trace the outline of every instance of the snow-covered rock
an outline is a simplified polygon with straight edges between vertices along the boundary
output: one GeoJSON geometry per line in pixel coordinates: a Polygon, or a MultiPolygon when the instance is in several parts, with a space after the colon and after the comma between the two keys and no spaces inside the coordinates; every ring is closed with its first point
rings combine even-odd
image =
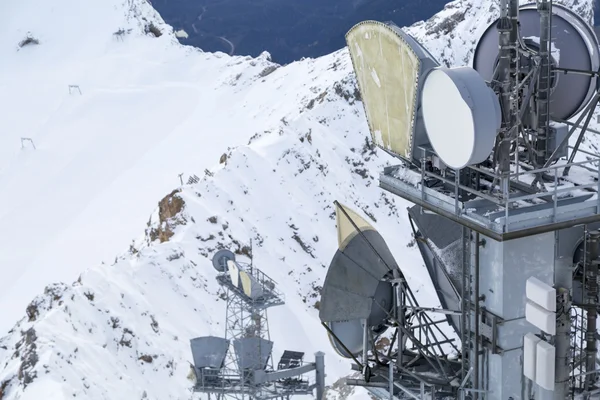
{"type": "MultiPolygon", "coordinates": [[[[318,320],[318,292],[336,245],[333,200],[338,200],[356,209],[382,233],[424,307],[439,305],[412,237],[405,210],[408,204],[377,188],[378,172],[395,160],[370,146],[365,118],[346,50],[280,67],[270,62],[266,52],[256,59],[204,53],[178,44],[173,32],[144,0],[92,0],[82,3],[72,0],[9,0],[0,4],[0,103],[3,132],[0,136],[0,203],[1,333],[23,317],[0,341],[0,399],[191,399],[189,338],[205,335],[223,335],[225,303],[209,258],[220,247],[236,250],[241,258],[252,253],[254,264],[274,279],[286,296],[286,304],[268,311],[276,361],[285,348],[307,352],[326,350],[327,384],[331,384],[350,372],[348,362],[335,355],[318,320]],[[179,186],[180,172],[184,180],[196,174],[200,182],[179,186]],[[31,138],[37,149],[19,147],[21,137],[31,138]],[[127,248],[114,262],[99,263],[127,248]],[[82,93],[68,94],[69,85],[77,85],[82,93]],[[38,42],[18,47],[28,36],[38,42]]],[[[497,11],[492,0],[457,0],[431,19],[408,28],[437,57],[450,65],[468,64],[478,34],[497,11]]],[[[364,391],[331,390],[331,398],[366,398],[364,391]]],[[[593,1],[574,0],[566,2],[590,18],[593,1]]]]}

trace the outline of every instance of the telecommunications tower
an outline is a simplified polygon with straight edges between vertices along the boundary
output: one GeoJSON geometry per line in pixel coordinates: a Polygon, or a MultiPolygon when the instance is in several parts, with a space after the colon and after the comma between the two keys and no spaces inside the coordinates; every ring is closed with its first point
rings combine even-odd
{"type": "Polygon", "coordinates": [[[352,359],[361,379],[347,379],[348,384],[363,386],[380,398],[507,400],[597,398],[600,394],[597,347],[598,288],[600,257],[600,157],[581,148],[585,132],[600,133],[587,128],[600,98],[598,74],[600,67],[599,42],[592,28],[571,10],[544,0],[520,6],[518,0],[500,0],[500,17],[486,28],[475,49],[472,67],[445,68],[415,39],[391,23],[364,21],[347,32],[346,39],[374,144],[399,160],[399,165],[386,167],[380,176],[380,187],[414,204],[407,210],[411,227],[442,309],[421,308],[409,287],[401,265],[397,264],[381,235],[355,212],[337,203],[338,247],[328,271],[321,296],[320,317],[338,354],[352,359]]]}
{"type": "Polygon", "coordinates": [[[285,350],[275,370],[272,366],[272,353],[273,343],[270,339],[267,317],[267,308],[284,304],[283,294],[278,291],[275,282],[254,266],[241,263],[235,260],[235,256],[230,250],[219,250],[213,257],[213,266],[219,273],[216,280],[226,289],[227,300],[225,338],[210,336],[191,339],[191,347],[194,363],[193,369],[196,381],[194,391],[208,394],[209,399],[214,395],[217,400],[226,399],[258,400],[287,399],[295,395],[309,395],[316,389],[316,400],[322,400],[324,389],[324,353],[316,352],[314,364],[303,362],[304,353],[285,350]],[[302,375],[315,370],[316,379],[312,383],[302,375]]]}

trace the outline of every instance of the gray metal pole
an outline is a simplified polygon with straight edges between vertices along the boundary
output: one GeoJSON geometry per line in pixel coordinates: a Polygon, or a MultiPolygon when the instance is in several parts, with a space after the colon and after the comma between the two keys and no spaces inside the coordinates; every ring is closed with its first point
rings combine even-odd
{"type": "Polygon", "coordinates": [[[397,330],[397,334],[398,352],[396,358],[396,364],[400,369],[403,365],[403,346],[404,340],[403,336],[402,327],[404,327],[404,292],[404,281],[400,274],[400,270],[395,269],[393,273],[396,281],[395,286],[395,309],[396,317],[400,326],[397,330]]]}
{"type": "Polygon", "coordinates": [[[393,362],[391,359],[389,362],[388,368],[389,367],[388,375],[389,383],[389,400],[393,400],[394,396],[393,397],[394,392],[393,373],[393,362]]]}
{"type": "MultiPolygon", "coordinates": [[[[474,332],[475,330],[474,339],[473,352],[474,356],[473,358],[474,374],[473,387],[475,390],[480,390],[480,377],[479,370],[480,366],[479,361],[480,356],[479,353],[479,329],[480,319],[479,321],[480,314],[479,298],[480,294],[479,292],[480,256],[480,233],[475,233],[475,244],[474,276],[474,297],[473,301],[475,306],[474,325],[474,332]]],[[[477,391],[472,394],[474,399],[475,400],[479,399],[479,395],[477,391]]]]}
{"type": "MultiPolygon", "coordinates": [[[[600,243],[600,231],[595,230],[589,233],[588,252],[589,256],[586,260],[588,264],[586,270],[585,297],[584,301],[587,313],[586,346],[586,373],[596,370],[596,355],[597,351],[596,340],[597,309],[598,303],[598,284],[597,279],[599,270],[598,266],[600,251],[599,247],[600,243]]],[[[585,382],[585,389],[586,391],[591,389],[596,380],[596,373],[586,375],[585,382]]]]}
{"type": "Polygon", "coordinates": [[[539,56],[541,57],[540,72],[538,79],[538,91],[537,108],[538,118],[537,125],[536,156],[538,165],[544,165],[547,159],[547,144],[549,132],[550,113],[549,109],[550,103],[550,81],[551,77],[550,64],[551,38],[550,34],[551,24],[551,1],[543,0],[538,3],[538,9],[540,16],[540,47],[539,56]]]}
{"type": "Polygon", "coordinates": [[[316,382],[316,390],[317,394],[316,396],[316,400],[324,400],[325,380],[325,367],[324,360],[325,352],[316,352],[315,355],[315,360],[316,382]]]}
{"type": "Polygon", "coordinates": [[[569,398],[570,390],[570,369],[571,365],[570,354],[571,320],[570,316],[571,302],[571,293],[573,282],[572,276],[573,270],[573,262],[571,258],[561,258],[555,260],[554,282],[557,293],[556,325],[555,348],[556,352],[555,361],[555,379],[554,400],[563,400],[569,398]]]}
{"type": "Polygon", "coordinates": [[[517,58],[517,26],[513,27],[514,23],[518,17],[518,0],[501,0],[501,14],[497,26],[499,34],[499,48],[498,81],[501,87],[501,97],[500,97],[503,114],[503,119],[499,145],[497,149],[497,160],[500,174],[502,175],[501,182],[501,187],[502,193],[507,196],[509,188],[508,176],[510,173],[510,147],[511,141],[515,138],[518,133],[518,108],[513,94],[516,90],[517,58]]]}

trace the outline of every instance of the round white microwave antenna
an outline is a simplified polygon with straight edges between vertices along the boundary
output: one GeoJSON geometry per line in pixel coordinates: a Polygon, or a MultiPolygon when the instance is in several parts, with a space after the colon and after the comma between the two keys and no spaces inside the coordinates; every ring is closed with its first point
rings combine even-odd
{"type": "Polygon", "coordinates": [[[212,259],[212,263],[214,268],[219,272],[225,272],[227,269],[227,262],[230,260],[235,262],[235,254],[227,249],[221,249],[215,253],[212,259]]]}
{"type": "Polygon", "coordinates": [[[488,86],[481,76],[474,69],[467,67],[449,68],[439,67],[432,70],[425,79],[422,96],[423,117],[426,131],[431,145],[436,153],[447,166],[456,169],[480,163],[487,159],[492,151],[498,131],[501,125],[501,109],[497,95],[488,86]]]}
{"type": "MultiPolygon", "coordinates": [[[[563,6],[553,3],[552,8],[551,57],[554,65],[563,68],[590,71],[598,71],[600,67],[599,43],[593,28],[574,12],[563,6]]],[[[597,77],[581,74],[559,74],[553,77],[555,81],[550,96],[550,115],[553,120],[568,120],[581,111],[590,101],[596,89],[597,77]]],[[[499,57],[497,20],[490,24],[480,39],[475,50],[473,60],[473,66],[485,80],[490,81],[493,76],[499,57]]],[[[528,46],[537,50],[540,33],[540,17],[535,3],[528,3],[519,8],[519,25],[520,33],[523,39],[528,39],[528,46]]]]}

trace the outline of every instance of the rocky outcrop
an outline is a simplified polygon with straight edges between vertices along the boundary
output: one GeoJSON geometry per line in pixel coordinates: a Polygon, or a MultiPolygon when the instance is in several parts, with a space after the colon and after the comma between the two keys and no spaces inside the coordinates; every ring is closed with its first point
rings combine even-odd
{"type": "Polygon", "coordinates": [[[159,203],[158,212],[158,224],[154,227],[151,226],[147,232],[148,237],[152,243],[153,242],[158,239],[162,243],[168,241],[174,234],[173,230],[177,225],[186,224],[186,219],[181,214],[185,204],[182,198],[176,194],[182,190],[176,189],[168,195],[163,198],[159,203]]]}

